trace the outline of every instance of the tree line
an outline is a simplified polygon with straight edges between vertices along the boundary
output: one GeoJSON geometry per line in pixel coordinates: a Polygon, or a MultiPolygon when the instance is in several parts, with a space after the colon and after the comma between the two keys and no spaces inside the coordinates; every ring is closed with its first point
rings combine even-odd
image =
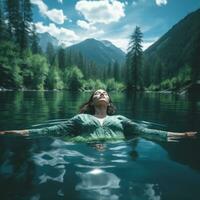
{"type": "Polygon", "coordinates": [[[123,66],[116,62],[107,64],[106,66],[99,66],[93,61],[88,60],[79,52],[68,51],[62,47],[56,48],[49,42],[44,53],[39,45],[39,39],[32,18],[32,6],[29,0],[5,0],[0,2],[0,87],[10,89],[62,89],[77,90],[81,88],[86,90],[90,90],[99,87],[112,90],[117,89],[122,90],[124,87],[122,75],[123,71],[123,66]]]}
{"type": "Polygon", "coordinates": [[[0,2],[0,87],[10,89],[34,89],[39,90],[48,89],[52,90],[56,89],[79,90],[93,90],[96,88],[103,88],[109,90],[143,90],[147,88],[151,90],[170,89],[174,87],[180,87],[182,84],[191,80],[191,70],[190,66],[186,65],[176,74],[167,75],[168,68],[163,66],[162,62],[158,57],[153,64],[147,62],[149,60],[144,58],[142,47],[142,40],[143,36],[140,27],[136,26],[130,38],[129,46],[126,58],[126,64],[120,65],[117,61],[111,62],[104,66],[100,66],[93,61],[87,59],[81,52],[77,52],[60,47],[56,48],[49,42],[44,52],[39,45],[39,39],[32,18],[32,5],[29,0],[5,0],[0,2]]]}

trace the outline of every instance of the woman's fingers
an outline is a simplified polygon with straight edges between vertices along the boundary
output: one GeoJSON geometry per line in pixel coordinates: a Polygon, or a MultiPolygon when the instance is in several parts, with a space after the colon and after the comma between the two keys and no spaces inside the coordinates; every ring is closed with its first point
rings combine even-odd
{"type": "Polygon", "coordinates": [[[195,138],[197,136],[197,132],[196,132],[188,131],[190,132],[177,133],[173,132],[169,132],[168,135],[168,141],[174,141],[184,138],[195,138]]]}
{"type": "Polygon", "coordinates": [[[9,131],[0,131],[0,135],[3,135],[7,134],[5,135],[9,134],[7,135],[11,134],[12,136],[12,134],[24,136],[29,136],[29,134],[28,130],[11,130],[9,131]]]}
{"type": "Polygon", "coordinates": [[[178,140],[176,139],[168,138],[168,140],[166,141],[171,142],[178,142],[178,140]]]}
{"type": "Polygon", "coordinates": [[[185,132],[185,137],[195,137],[197,134],[197,132],[185,132]]]}

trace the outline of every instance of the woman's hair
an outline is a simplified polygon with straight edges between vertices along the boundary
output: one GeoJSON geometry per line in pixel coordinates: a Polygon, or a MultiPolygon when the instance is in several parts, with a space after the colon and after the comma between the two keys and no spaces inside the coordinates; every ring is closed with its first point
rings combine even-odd
{"type": "MultiPolygon", "coordinates": [[[[95,108],[93,104],[93,97],[95,93],[95,91],[94,91],[88,101],[80,106],[79,113],[82,113],[94,115],[95,113],[95,108]]],[[[109,104],[107,108],[107,114],[109,115],[113,115],[115,113],[116,109],[112,102],[112,101],[109,95],[108,94],[109,98],[109,104]]]]}

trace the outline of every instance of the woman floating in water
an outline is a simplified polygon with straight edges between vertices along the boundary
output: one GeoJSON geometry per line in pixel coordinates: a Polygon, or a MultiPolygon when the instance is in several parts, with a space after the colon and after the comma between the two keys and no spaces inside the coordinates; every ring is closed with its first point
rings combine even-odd
{"type": "Polygon", "coordinates": [[[93,93],[88,102],[85,103],[80,109],[80,114],[77,115],[65,122],[62,122],[56,125],[50,127],[37,129],[19,130],[5,131],[1,131],[0,134],[18,134],[23,136],[36,135],[34,134],[42,135],[67,136],[76,137],[81,135],[86,137],[89,135],[98,140],[103,139],[110,139],[115,137],[120,138],[128,137],[139,136],[149,139],[157,140],[174,141],[181,138],[190,137],[194,137],[196,134],[196,132],[186,132],[180,133],[170,132],[152,129],[147,128],[142,125],[138,124],[123,116],[119,115],[113,115],[115,111],[111,98],[105,90],[99,89],[93,93]]]}

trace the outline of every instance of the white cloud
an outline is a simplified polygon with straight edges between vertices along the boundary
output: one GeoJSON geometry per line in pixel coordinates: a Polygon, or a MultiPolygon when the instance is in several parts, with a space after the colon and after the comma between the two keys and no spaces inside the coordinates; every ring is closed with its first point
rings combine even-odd
{"type": "Polygon", "coordinates": [[[148,38],[144,39],[142,44],[143,48],[143,50],[145,50],[153,44],[160,38],[158,37],[154,37],[152,38],[148,38]]]}
{"type": "Polygon", "coordinates": [[[126,38],[122,39],[115,39],[109,38],[111,39],[107,39],[111,42],[117,47],[121,49],[126,53],[127,51],[129,41],[130,40],[126,38]]]}
{"type": "MultiPolygon", "coordinates": [[[[128,38],[112,39],[114,38],[105,38],[114,44],[116,46],[121,49],[126,53],[128,48],[130,39],[128,38]]],[[[154,38],[143,39],[145,40],[142,42],[142,47],[143,51],[145,50],[158,40],[158,37],[156,37],[154,38]]]]}
{"type": "Polygon", "coordinates": [[[63,3],[63,0],[58,0],[59,3],[63,3]]]}
{"type": "Polygon", "coordinates": [[[37,22],[39,23],[35,23],[36,29],[38,33],[43,33],[47,32],[52,36],[56,38],[59,42],[61,44],[66,44],[64,45],[68,46],[74,43],[80,39],[78,35],[73,31],[65,28],[58,28],[55,24],[51,23],[47,26],[42,23],[43,22],[37,22]]]}
{"type": "Polygon", "coordinates": [[[167,4],[167,0],[155,0],[157,5],[159,6],[166,5],[167,4]]]}
{"type": "Polygon", "coordinates": [[[77,23],[77,25],[84,29],[93,31],[97,30],[96,27],[89,23],[83,20],[78,20],[77,23]]]}
{"type": "Polygon", "coordinates": [[[110,23],[119,21],[121,18],[125,16],[124,8],[126,4],[117,0],[100,0],[102,1],[96,0],[93,1],[89,0],[80,0],[82,1],[78,1],[75,6],[75,9],[81,13],[88,22],[93,24],[97,23],[110,24],[110,23]]]}
{"type": "Polygon", "coordinates": [[[143,52],[145,50],[153,44],[155,42],[143,42],[142,45],[143,52]]]}
{"type": "Polygon", "coordinates": [[[44,16],[48,17],[50,20],[58,24],[63,24],[64,22],[67,18],[68,17],[64,15],[63,10],[57,9],[53,9],[49,10],[47,5],[41,0],[31,0],[31,3],[37,5],[41,14],[44,16]]]}
{"type": "Polygon", "coordinates": [[[46,14],[49,19],[50,19],[54,22],[58,24],[63,24],[65,19],[66,19],[68,18],[64,15],[62,10],[54,9],[50,10],[48,10],[46,14]]]}

